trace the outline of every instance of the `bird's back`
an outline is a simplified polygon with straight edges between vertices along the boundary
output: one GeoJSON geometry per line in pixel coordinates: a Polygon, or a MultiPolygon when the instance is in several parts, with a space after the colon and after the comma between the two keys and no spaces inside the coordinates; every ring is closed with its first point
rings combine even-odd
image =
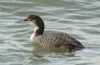
{"type": "Polygon", "coordinates": [[[65,33],[53,31],[45,31],[47,32],[43,32],[45,33],[39,36],[37,36],[33,38],[33,42],[37,43],[38,44],[44,48],[58,48],[62,47],[67,48],[79,49],[84,48],[82,44],[74,38],[65,33]]]}

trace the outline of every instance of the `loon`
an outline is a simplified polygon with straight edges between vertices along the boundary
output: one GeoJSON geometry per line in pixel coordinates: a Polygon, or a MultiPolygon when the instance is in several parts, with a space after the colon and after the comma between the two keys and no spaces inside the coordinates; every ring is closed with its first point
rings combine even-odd
{"type": "Polygon", "coordinates": [[[71,50],[69,51],[75,50],[79,50],[84,48],[84,47],[79,41],[74,38],[70,36],[66,33],[54,31],[44,31],[45,25],[41,17],[37,15],[29,15],[28,18],[21,20],[19,22],[23,21],[33,26],[34,28],[35,26],[33,34],[31,36],[32,41],[36,43],[34,44],[37,44],[41,46],[41,47],[45,49],[49,49],[56,48],[56,49],[63,48],[66,50],[67,49],[71,50]]]}

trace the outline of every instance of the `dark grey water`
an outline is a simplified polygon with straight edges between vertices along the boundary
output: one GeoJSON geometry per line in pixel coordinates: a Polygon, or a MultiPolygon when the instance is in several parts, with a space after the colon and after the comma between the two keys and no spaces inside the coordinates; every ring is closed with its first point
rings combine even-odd
{"type": "Polygon", "coordinates": [[[98,0],[0,0],[0,65],[100,65],[100,25],[100,1],[98,0]],[[41,16],[45,22],[46,26],[46,30],[58,31],[65,32],[71,35],[83,43],[83,45],[87,48],[83,49],[85,50],[77,51],[72,55],[71,56],[67,55],[66,56],[61,54],[49,53],[49,54],[45,52],[45,55],[44,53],[40,53],[40,55],[44,55],[46,58],[46,60],[33,60],[32,58],[33,54],[32,50],[34,46],[32,46],[32,44],[29,39],[31,34],[32,34],[32,27],[25,24],[17,24],[14,22],[23,19],[29,15],[31,14],[35,14],[41,16]]]}

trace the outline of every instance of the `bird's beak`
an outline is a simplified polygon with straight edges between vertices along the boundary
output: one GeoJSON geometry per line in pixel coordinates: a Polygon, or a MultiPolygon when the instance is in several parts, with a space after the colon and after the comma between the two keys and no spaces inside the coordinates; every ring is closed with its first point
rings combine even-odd
{"type": "Polygon", "coordinates": [[[14,23],[23,23],[28,21],[28,19],[25,19],[17,21],[14,23]]]}

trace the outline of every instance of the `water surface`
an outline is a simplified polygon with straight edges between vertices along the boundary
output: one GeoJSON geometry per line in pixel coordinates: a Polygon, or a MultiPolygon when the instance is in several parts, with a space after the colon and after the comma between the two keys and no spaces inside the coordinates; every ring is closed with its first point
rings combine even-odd
{"type": "Polygon", "coordinates": [[[100,18],[100,1],[98,0],[0,0],[0,65],[100,65],[100,40],[100,21],[99,16],[100,18]],[[14,22],[25,18],[31,14],[33,14],[38,15],[42,17],[46,25],[46,30],[58,31],[67,33],[74,37],[81,42],[87,48],[83,49],[85,50],[77,51],[71,55],[66,55],[46,52],[40,53],[41,56],[42,54],[45,58],[46,56],[46,60],[34,60],[32,59],[33,55],[33,51],[32,50],[34,46],[32,44],[29,39],[31,34],[32,34],[33,29],[31,26],[24,24],[17,24],[14,22]]]}

